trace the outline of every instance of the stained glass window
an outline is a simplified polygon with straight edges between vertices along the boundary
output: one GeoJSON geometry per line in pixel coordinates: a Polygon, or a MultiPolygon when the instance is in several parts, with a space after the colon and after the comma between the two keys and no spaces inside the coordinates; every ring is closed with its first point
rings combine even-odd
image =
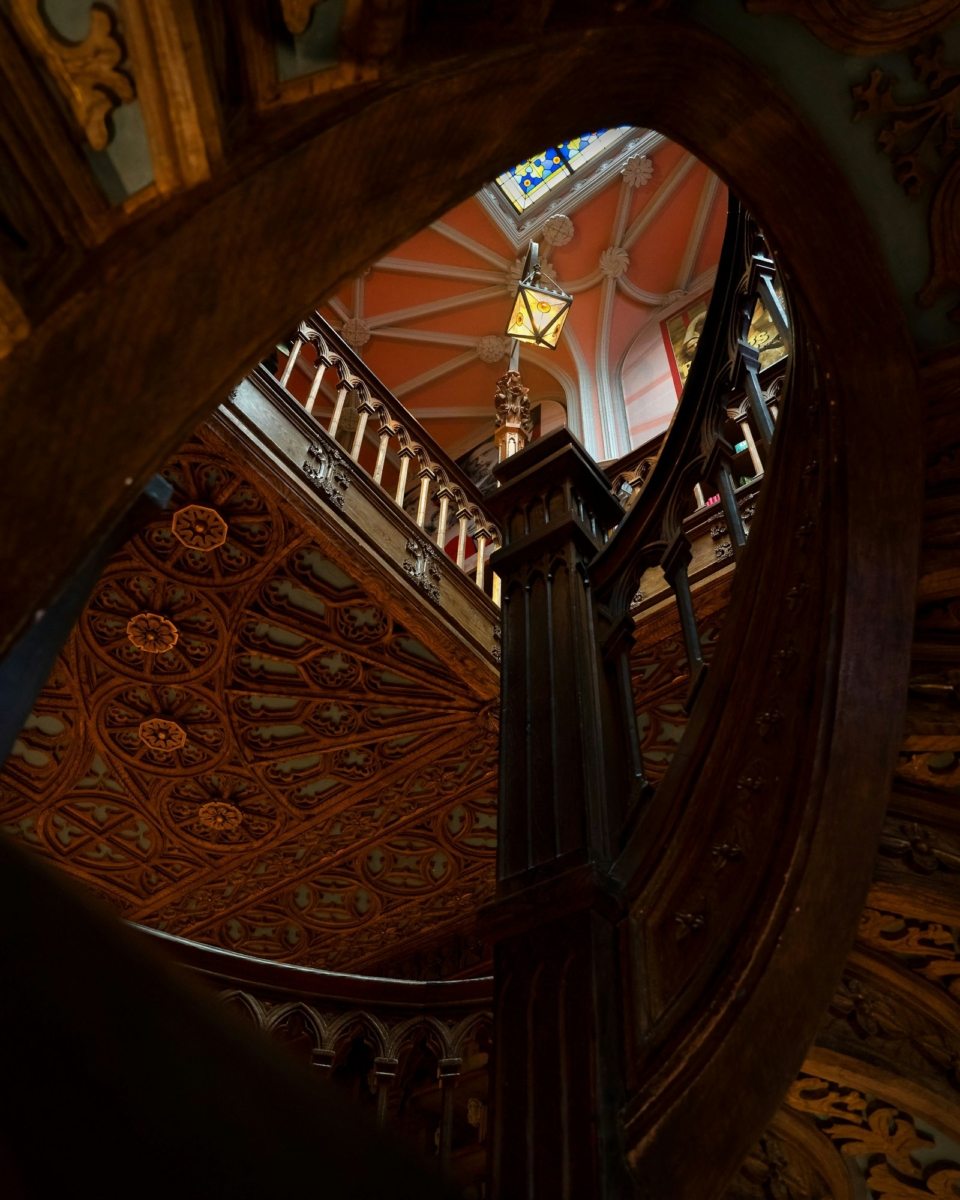
{"type": "Polygon", "coordinates": [[[499,176],[495,181],[517,211],[522,212],[534,204],[556,186],[619,140],[630,127],[626,126],[599,130],[570,139],[547,149],[499,176]]]}

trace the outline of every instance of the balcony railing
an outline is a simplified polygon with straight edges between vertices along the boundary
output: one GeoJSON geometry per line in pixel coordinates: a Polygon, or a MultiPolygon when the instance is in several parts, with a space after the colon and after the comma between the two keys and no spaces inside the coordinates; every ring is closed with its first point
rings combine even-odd
{"type": "Polygon", "coordinates": [[[298,364],[314,374],[303,407],[418,527],[431,536],[438,546],[499,605],[499,581],[486,565],[490,554],[502,544],[501,532],[485,508],[478,488],[317,312],[300,323],[277,381],[291,396],[290,380],[298,364]],[[448,533],[455,523],[458,527],[455,553],[447,553],[448,533]],[[334,374],[333,389],[323,387],[328,371],[334,374]]]}

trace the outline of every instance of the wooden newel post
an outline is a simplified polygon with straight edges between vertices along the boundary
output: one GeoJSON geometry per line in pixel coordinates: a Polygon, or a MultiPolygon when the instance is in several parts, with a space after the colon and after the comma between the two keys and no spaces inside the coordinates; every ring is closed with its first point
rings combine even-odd
{"type": "Polygon", "coordinates": [[[495,467],[500,486],[489,503],[504,532],[504,545],[491,560],[502,581],[503,638],[498,873],[497,899],[486,914],[495,944],[495,1023],[493,1085],[492,1197],[496,1200],[633,1196],[633,1187],[624,1165],[618,1130],[623,1042],[619,1027],[616,929],[617,899],[604,883],[615,835],[606,797],[601,712],[602,675],[590,593],[589,564],[623,513],[602,473],[568,431],[562,428],[495,467]]]}

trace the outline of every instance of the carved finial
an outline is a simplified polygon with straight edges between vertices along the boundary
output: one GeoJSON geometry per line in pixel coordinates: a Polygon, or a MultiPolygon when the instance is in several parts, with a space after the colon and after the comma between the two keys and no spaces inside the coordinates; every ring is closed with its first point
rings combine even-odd
{"type": "Polygon", "coordinates": [[[519,371],[509,370],[497,380],[495,397],[496,417],[496,439],[500,462],[523,449],[533,430],[529,399],[529,388],[523,385],[519,371]]]}

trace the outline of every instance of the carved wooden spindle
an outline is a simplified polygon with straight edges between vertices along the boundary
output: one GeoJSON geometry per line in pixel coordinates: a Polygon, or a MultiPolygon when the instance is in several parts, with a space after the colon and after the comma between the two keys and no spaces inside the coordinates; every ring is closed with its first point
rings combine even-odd
{"type": "Polygon", "coordinates": [[[365,401],[358,409],[358,421],[350,453],[351,457],[354,461],[358,461],[362,445],[366,426],[369,416],[373,414],[374,410],[369,401],[365,401]]]}
{"type": "Polygon", "coordinates": [[[402,508],[404,504],[404,500],[410,463],[416,452],[408,446],[402,445],[398,453],[400,464],[399,474],[395,497],[395,502],[402,508]]]}
{"type": "Polygon", "coordinates": [[[691,544],[681,529],[671,541],[661,560],[661,565],[666,579],[673,589],[675,594],[685,646],[686,646],[691,680],[686,703],[690,707],[705,677],[706,665],[702,657],[702,652],[688,575],[688,568],[692,555],[691,544]]]}
{"type": "Polygon", "coordinates": [[[389,1103],[390,1088],[394,1082],[399,1065],[399,1059],[390,1057],[377,1057],[374,1061],[374,1067],[377,1083],[377,1124],[381,1129],[386,1125],[389,1103]]]}
{"type": "Polygon", "coordinates": [[[772,442],[775,426],[759,382],[759,352],[745,340],[741,340],[738,347],[737,362],[735,368],[735,379],[738,375],[736,368],[740,368],[750,407],[765,446],[769,447],[772,442]]]}
{"type": "Polygon", "coordinates": [[[730,466],[734,450],[724,438],[718,438],[706,464],[705,475],[718,488],[733,552],[735,559],[739,560],[746,545],[746,532],[740,514],[736,496],[734,481],[730,466]]]}
{"type": "Polygon", "coordinates": [[[619,1147],[618,1116],[622,1091],[617,1010],[616,929],[601,878],[615,841],[604,788],[602,681],[594,630],[588,567],[603,542],[602,532],[623,516],[604,476],[566,429],[560,429],[494,468],[501,486],[489,501],[505,537],[491,564],[503,581],[501,752],[497,899],[488,914],[495,941],[496,1016],[493,1091],[492,1195],[497,1200],[512,1200],[517,1196],[623,1199],[634,1194],[619,1147]]]}
{"type": "Polygon", "coordinates": [[[459,529],[457,553],[457,565],[462,571],[465,567],[466,551],[466,544],[470,514],[464,507],[458,511],[457,516],[459,524],[459,529]]]}
{"type": "Polygon", "coordinates": [[[298,336],[294,341],[289,355],[279,380],[281,386],[286,387],[293,369],[298,357],[300,350],[304,343],[302,339],[298,336]]]}
{"type": "Polygon", "coordinates": [[[347,394],[349,390],[345,384],[342,384],[338,390],[335,408],[327,431],[330,437],[335,440],[337,431],[343,412],[347,394]]]}
{"type": "Polygon", "coordinates": [[[419,473],[420,485],[416,522],[418,527],[422,530],[425,524],[431,484],[436,481],[436,472],[431,466],[424,466],[419,473]]]}
{"type": "Polygon", "coordinates": [[[755,478],[759,477],[763,475],[763,466],[756,443],[751,426],[748,420],[743,420],[740,424],[741,431],[747,444],[748,450],[753,468],[755,478]]]}
{"type": "Polygon", "coordinates": [[[476,531],[477,561],[475,571],[475,578],[477,586],[480,590],[484,590],[485,576],[485,560],[486,550],[489,539],[489,531],[482,527],[476,531]]]}
{"type": "Polygon", "coordinates": [[[382,486],[382,478],[391,437],[394,433],[393,427],[388,423],[383,423],[378,434],[379,440],[378,453],[373,478],[375,483],[382,486]]]}
{"type": "Polygon", "coordinates": [[[499,461],[503,461],[524,449],[532,432],[532,423],[529,398],[529,389],[523,385],[519,371],[513,367],[497,380],[495,396],[496,422],[497,426],[495,436],[499,461]]]}
{"type": "Polygon", "coordinates": [[[308,413],[312,413],[315,405],[316,399],[319,393],[326,367],[322,359],[318,358],[316,366],[316,372],[313,380],[305,404],[305,408],[308,413]]]}
{"type": "Polygon", "coordinates": [[[454,1102],[454,1094],[459,1081],[462,1061],[459,1057],[452,1058],[440,1058],[438,1065],[438,1073],[442,1094],[439,1155],[441,1172],[447,1175],[450,1171],[453,1134],[454,1102]]]}
{"type": "Polygon", "coordinates": [[[436,543],[442,551],[445,547],[450,505],[451,500],[454,499],[454,493],[444,481],[434,497],[439,502],[439,508],[436,539],[436,543]]]}
{"type": "Polygon", "coordinates": [[[761,253],[754,255],[752,261],[756,276],[756,287],[761,302],[769,314],[786,348],[792,350],[792,336],[787,315],[775,287],[776,265],[773,260],[761,253]]]}

